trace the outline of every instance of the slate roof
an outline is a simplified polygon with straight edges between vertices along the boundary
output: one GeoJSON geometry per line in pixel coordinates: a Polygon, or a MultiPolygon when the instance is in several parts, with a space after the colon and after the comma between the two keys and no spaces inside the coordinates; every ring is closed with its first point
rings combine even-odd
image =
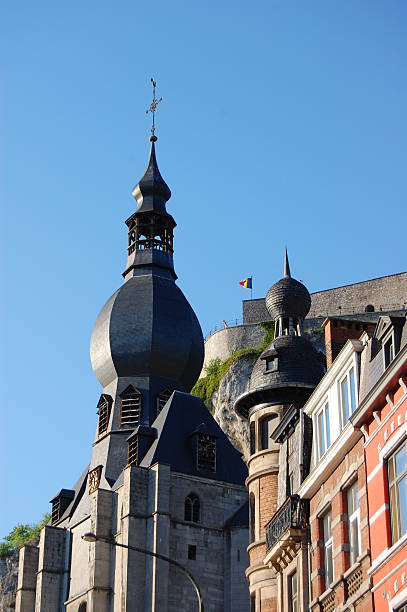
{"type": "Polygon", "coordinates": [[[74,495],[72,500],[65,510],[56,524],[60,524],[62,522],[66,519],[72,516],[80,501],[86,489],[86,485],[89,468],[89,464],[83,472],[73,487],[74,495]]]}
{"type": "Polygon", "coordinates": [[[247,469],[241,457],[240,453],[236,450],[203,403],[200,398],[175,390],[161,412],[152,425],[158,432],[157,438],[153,443],[141,463],[141,467],[148,467],[158,462],[170,465],[172,471],[199,477],[236,484],[243,485],[247,476],[247,469]],[[193,436],[198,430],[216,437],[216,472],[198,470],[193,448],[193,436]]]}
{"type": "Polygon", "coordinates": [[[150,139],[151,143],[150,154],[146,170],[143,176],[133,190],[133,194],[138,204],[137,213],[142,212],[148,212],[153,211],[158,213],[167,214],[166,207],[166,202],[170,199],[171,195],[170,189],[162,177],[158,167],[155,150],[154,140],[150,139]]]}
{"type": "Polygon", "coordinates": [[[204,348],[202,331],[196,315],[181,290],[172,279],[153,274],[147,274],[129,278],[107,302],[98,316],[92,334],[90,351],[93,370],[104,388],[118,376],[126,377],[151,375],[180,382],[186,390],[192,388],[201,371],[204,355],[204,348]]]}
{"type": "Polygon", "coordinates": [[[308,339],[302,336],[293,336],[286,335],[277,337],[255,362],[251,375],[249,385],[249,390],[238,397],[234,406],[237,413],[244,418],[248,418],[250,409],[258,404],[267,403],[288,403],[301,404],[305,401],[322,378],[324,372],[323,363],[324,356],[317,351],[308,339]],[[273,371],[266,371],[265,358],[269,355],[278,357],[278,368],[273,371]]]}

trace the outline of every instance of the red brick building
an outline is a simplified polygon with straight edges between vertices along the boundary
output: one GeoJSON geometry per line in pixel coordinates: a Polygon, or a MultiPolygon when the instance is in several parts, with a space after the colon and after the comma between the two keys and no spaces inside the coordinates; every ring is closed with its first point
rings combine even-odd
{"type": "Polygon", "coordinates": [[[311,470],[298,492],[301,498],[309,500],[310,508],[309,524],[310,528],[309,556],[310,560],[310,610],[329,612],[345,610],[369,611],[373,609],[369,578],[370,550],[365,464],[362,432],[353,426],[348,417],[356,410],[359,396],[361,354],[368,336],[364,333],[363,340],[349,340],[344,347],[304,407],[304,414],[313,422],[313,445],[311,470]]]}
{"type": "Polygon", "coordinates": [[[383,317],[379,321],[373,341],[370,347],[371,354],[365,355],[371,371],[376,360],[384,370],[368,391],[351,419],[356,427],[360,428],[365,436],[364,444],[365,448],[371,549],[371,566],[368,573],[371,578],[372,592],[374,600],[374,610],[381,612],[398,611],[407,611],[407,346],[405,342],[405,325],[404,320],[392,317],[383,317]]]}

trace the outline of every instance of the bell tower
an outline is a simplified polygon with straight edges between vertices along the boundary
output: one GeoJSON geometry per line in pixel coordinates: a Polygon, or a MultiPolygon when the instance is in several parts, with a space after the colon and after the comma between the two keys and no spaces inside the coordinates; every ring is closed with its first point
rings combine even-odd
{"type": "Polygon", "coordinates": [[[166,211],[166,202],[171,198],[171,191],[161,175],[157,163],[155,148],[156,136],[151,134],[150,139],[151,145],[149,158],[146,170],[142,178],[134,188],[132,194],[137,202],[137,210],[125,221],[128,228],[128,253],[126,269],[123,275],[125,279],[144,273],[154,267],[157,273],[164,276],[171,276],[175,281],[177,277],[174,270],[173,261],[173,235],[176,224],[175,219],[166,211]]]}

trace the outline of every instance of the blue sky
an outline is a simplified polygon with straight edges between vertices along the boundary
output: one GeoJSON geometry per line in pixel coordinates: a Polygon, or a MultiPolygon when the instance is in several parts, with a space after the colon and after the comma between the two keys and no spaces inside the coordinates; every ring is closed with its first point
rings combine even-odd
{"type": "Polygon", "coordinates": [[[195,310],[205,333],[219,322],[241,316],[241,300],[250,296],[237,282],[252,273],[255,297],[261,297],[282,274],[284,245],[288,244],[292,273],[313,291],[406,270],[405,249],[407,61],[407,4],[403,1],[239,1],[106,1],[4,0],[1,10],[1,225],[2,229],[1,490],[0,537],[18,522],[36,522],[49,508],[49,501],[61,487],[70,488],[89,461],[100,389],[89,362],[89,337],[99,309],[122,282],[127,240],[124,221],[136,208],[130,192],[143,173],[147,160],[150,119],[145,113],[151,99],[150,77],[155,76],[163,100],[157,115],[157,155],[160,168],[173,193],[168,209],[176,219],[175,260],[179,283],[195,310]]]}

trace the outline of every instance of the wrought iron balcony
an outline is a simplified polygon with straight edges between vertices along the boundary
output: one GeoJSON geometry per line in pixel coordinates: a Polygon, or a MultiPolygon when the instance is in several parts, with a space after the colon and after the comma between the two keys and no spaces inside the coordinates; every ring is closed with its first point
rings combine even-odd
{"type": "Polygon", "coordinates": [[[284,533],[290,529],[304,529],[307,527],[309,515],[309,504],[308,500],[303,500],[297,495],[293,495],[288,498],[266,526],[266,545],[268,551],[280,540],[284,533]]]}

